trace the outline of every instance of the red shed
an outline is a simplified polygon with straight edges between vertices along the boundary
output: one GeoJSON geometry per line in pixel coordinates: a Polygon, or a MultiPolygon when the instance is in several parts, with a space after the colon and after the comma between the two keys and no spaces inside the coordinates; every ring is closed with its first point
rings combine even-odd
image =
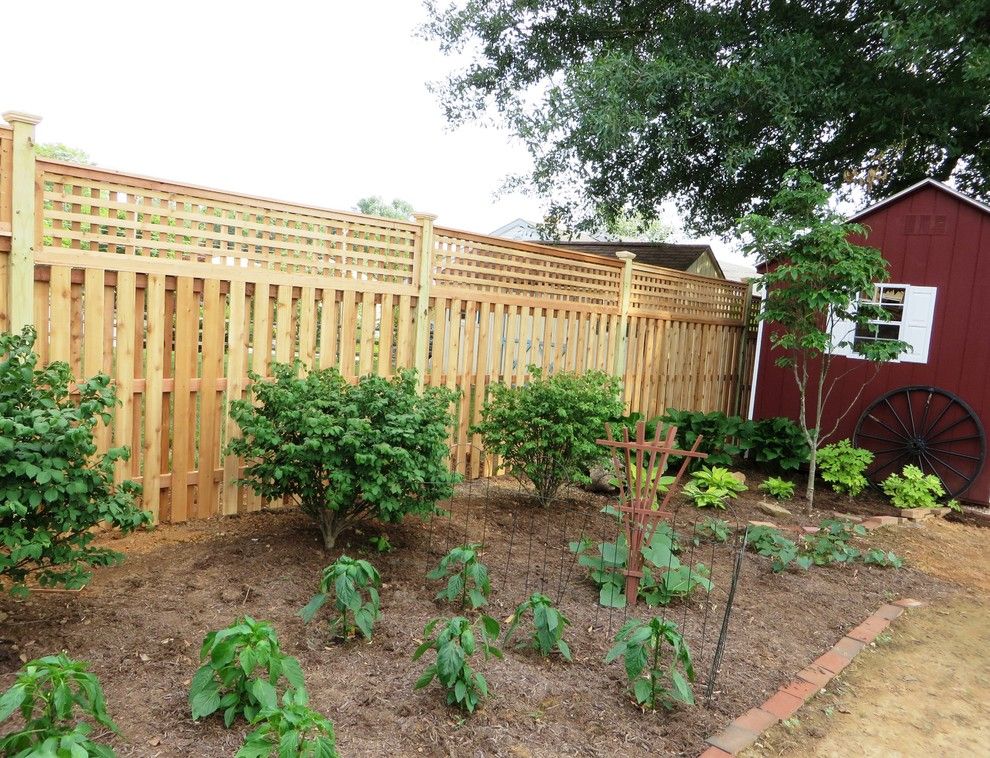
{"type": "MultiPolygon", "coordinates": [[[[984,426],[990,417],[990,207],[935,180],[927,179],[858,213],[850,219],[869,228],[868,239],[858,241],[880,249],[889,264],[890,278],[872,296],[890,312],[891,321],[876,325],[881,337],[904,339],[913,349],[893,362],[883,365],[876,376],[870,364],[848,352],[833,362],[835,376],[848,372],[839,382],[826,409],[828,427],[842,411],[849,410],[831,441],[852,437],[857,445],[874,451],[876,458],[868,473],[877,482],[911,462],[940,477],[948,490],[961,499],[982,504],[990,503],[990,466],[982,466],[986,453],[984,426]]],[[[754,419],[776,416],[798,417],[798,399],[792,373],[776,366],[770,344],[761,327],[750,412],[754,419]]],[[[870,331],[861,329],[854,340],[870,339],[870,331]]]]}

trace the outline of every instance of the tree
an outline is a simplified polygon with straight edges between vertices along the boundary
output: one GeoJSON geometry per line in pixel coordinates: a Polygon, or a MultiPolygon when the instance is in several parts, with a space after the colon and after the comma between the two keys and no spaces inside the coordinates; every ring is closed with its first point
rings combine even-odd
{"type": "Polygon", "coordinates": [[[380,196],[372,195],[358,200],[354,209],[362,214],[403,220],[407,221],[411,220],[414,209],[410,202],[397,198],[388,203],[380,196]]]}
{"type": "Polygon", "coordinates": [[[448,6],[427,0],[430,17],[422,31],[447,53],[470,61],[437,86],[446,114],[455,123],[486,116],[492,108],[527,146],[535,163],[529,182],[539,194],[553,199],[551,214],[577,229],[589,230],[600,216],[610,221],[628,209],[655,219],[662,200],[674,198],[695,231],[728,231],[744,212],[764,212],[785,171],[799,166],[836,191],[848,180],[862,182],[870,196],[884,196],[928,176],[954,180],[960,189],[990,200],[990,6],[983,0],[806,0],[801,2],[738,0],[644,0],[619,3],[603,0],[474,0],[448,6]]]}
{"type": "Polygon", "coordinates": [[[40,157],[88,165],[93,165],[93,161],[89,157],[88,153],[80,149],[67,146],[62,143],[36,143],[34,147],[35,154],[40,157]]]}
{"type": "MultiPolygon", "coordinates": [[[[742,249],[748,254],[755,254],[768,269],[756,282],[767,292],[759,318],[773,328],[769,331],[772,349],[780,354],[775,364],[791,369],[798,390],[800,406],[798,422],[810,450],[806,496],[809,512],[813,506],[818,449],[836,430],[839,424],[855,404],[855,399],[836,415],[830,429],[823,429],[823,418],[833,391],[843,377],[861,366],[856,360],[841,372],[835,372],[835,352],[849,347],[873,365],[875,377],[881,363],[894,359],[909,347],[903,341],[886,339],[854,340],[856,331],[877,333],[873,321],[890,319],[884,308],[859,301],[861,293],[872,292],[876,283],[887,281],[887,265],[879,250],[852,242],[850,236],[866,237],[868,230],[861,225],[849,223],[829,208],[829,192],[804,172],[789,171],[782,187],[769,203],[768,215],[750,214],[739,223],[739,235],[747,237],[742,249]]],[[[856,399],[868,383],[862,383],[856,399]]]]}

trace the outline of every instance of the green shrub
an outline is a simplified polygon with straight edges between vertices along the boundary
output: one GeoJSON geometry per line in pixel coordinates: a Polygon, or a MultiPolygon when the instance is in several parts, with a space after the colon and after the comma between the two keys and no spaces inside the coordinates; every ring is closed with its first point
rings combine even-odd
{"type": "Polygon", "coordinates": [[[684,411],[669,408],[661,418],[663,422],[677,427],[677,443],[683,449],[690,449],[700,435],[703,439],[698,450],[708,454],[707,464],[713,466],[731,466],[739,455],[752,447],[753,423],[738,416],[728,416],[721,412],[709,412],[684,411]]]}
{"type": "Polygon", "coordinates": [[[756,421],[752,432],[749,458],[763,469],[770,471],[797,471],[810,460],[810,451],[803,432],[799,426],[789,419],[782,417],[772,417],[756,421]]]}
{"type": "Polygon", "coordinates": [[[711,507],[723,509],[727,507],[727,500],[737,498],[739,493],[746,490],[746,485],[741,482],[727,469],[717,466],[710,467],[705,466],[691,474],[691,480],[684,487],[682,491],[683,495],[689,498],[698,508],[711,507]]]}
{"type": "Polygon", "coordinates": [[[525,385],[512,387],[502,384],[493,385],[482,411],[482,422],[471,430],[482,435],[487,452],[501,457],[509,472],[519,480],[532,483],[538,501],[545,506],[551,503],[565,483],[590,483],[588,473],[592,466],[606,457],[608,452],[595,441],[605,436],[605,423],[623,414],[623,404],[619,396],[620,385],[617,379],[596,371],[580,375],[562,372],[546,378],[536,366],[530,366],[531,380],[525,385]]]}
{"type": "Polygon", "coordinates": [[[818,532],[802,536],[802,554],[808,557],[814,565],[825,566],[835,563],[850,563],[862,557],[862,552],[848,544],[855,537],[864,537],[867,533],[864,526],[837,519],[826,519],[821,522],[818,532]]]}
{"type": "Polygon", "coordinates": [[[654,617],[646,622],[635,619],[628,620],[616,635],[614,645],[607,653],[605,662],[610,663],[619,658],[623,658],[626,674],[630,684],[630,690],[638,704],[646,708],[654,709],[659,706],[670,708],[677,702],[693,705],[694,699],[690,684],[695,678],[691,655],[687,645],[674,622],[654,617]],[[670,647],[670,660],[664,663],[665,650],[670,647]]]}
{"type": "Polygon", "coordinates": [[[275,631],[269,622],[255,620],[245,615],[228,628],[207,633],[200,652],[201,666],[195,673],[190,686],[189,701],[193,720],[206,717],[222,709],[225,726],[229,727],[240,713],[250,722],[254,721],[266,704],[274,704],[277,700],[277,688],[284,677],[289,688],[302,689],[304,685],[301,669],[295,658],[282,653],[275,631]]]}
{"type": "Polygon", "coordinates": [[[572,660],[570,649],[563,637],[564,630],[571,622],[553,604],[551,599],[539,593],[534,593],[516,608],[509,620],[510,625],[505,633],[504,644],[508,644],[524,615],[529,611],[533,615],[533,632],[531,636],[532,646],[544,656],[548,656],[555,648],[568,661],[572,660]]]}
{"type": "Polygon", "coordinates": [[[470,543],[452,548],[441,560],[437,568],[427,574],[427,578],[433,580],[447,579],[447,585],[437,594],[436,599],[459,603],[459,607],[463,609],[467,608],[476,609],[486,604],[491,590],[488,569],[479,559],[480,543],[470,543]]]}
{"type": "Polygon", "coordinates": [[[938,508],[938,499],[945,496],[945,491],[938,478],[933,474],[925,475],[919,467],[909,464],[904,467],[900,475],[892,474],[883,481],[882,486],[883,491],[891,498],[891,504],[898,508],[938,508]]]}
{"type": "Polygon", "coordinates": [[[305,622],[309,622],[326,602],[332,594],[337,615],[330,624],[337,636],[348,640],[358,629],[366,639],[371,640],[373,626],[379,615],[380,601],[378,591],[381,581],[378,571],[367,561],[342,555],[339,559],[323,570],[318,592],[299,613],[305,622]]]}
{"type": "Polygon", "coordinates": [[[850,441],[846,439],[823,447],[818,451],[817,464],[819,474],[823,481],[829,483],[836,492],[857,496],[868,484],[864,472],[873,460],[873,455],[870,451],[854,447],[850,441]]]}
{"type": "Polygon", "coordinates": [[[6,722],[18,710],[23,719],[22,726],[0,737],[0,754],[14,758],[77,757],[112,758],[116,753],[109,747],[95,742],[89,738],[94,724],[117,734],[119,730],[106,711],[104,695],[97,677],[87,671],[87,663],[70,660],[64,653],[29,661],[18,674],[13,684],[0,699],[0,722],[6,722]],[[81,721],[76,709],[93,723],[81,721]]]}
{"type": "Polygon", "coordinates": [[[760,526],[750,526],[747,531],[747,545],[760,555],[771,558],[772,569],[774,573],[781,573],[792,564],[802,569],[808,569],[812,565],[811,558],[800,554],[798,543],[784,536],[780,531],[772,527],[760,526]]]}
{"type": "Polygon", "coordinates": [[[423,633],[425,640],[414,652],[413,661],[417,660],[428,650],[436,650],[436,661],[427,667],[415,684],[415,689],[425,688],[436,678],[445,689],[447,705],[456,705],[471,714],[489,693],[488,683],[484,676],[471,667],[467,660],[480,648],[486,661],[490,656],[501,658],[503,654],[494,644],[500,633],[500,625],[492,618],[483,615],[479,618],[480,634],[476,634],[469,619],[459,616],[453,617],[444,624],[439,633],[434,636],[434,632],[442,619],[432,619],[425,627],[423,633]]]}
{"type": "Polygon", "coordinates": [[[317,521],[326,550],[333,547],[339,534],[359,519],[372,516],[386,522],[397,521],[409,513],[424,515],[432,513],[438,500],[451,496],[456,475],[449,471],[448,429],[451,419],[448,407],[455,396],[444,388],[428,388],[421,394],[417,392],[415,372],[407,371],[391,379],[367,375],[352,385],[333,367],[300,377],[296,366],[276,364],[271,368],[276,380],[270,383],[253,374],[252,398],[232,402],[231,417],[238,423],[242,436],[231,441],[227,450],[246,459],[244,482],[263,499],[293,498],[305,513],[317,521]]]}
{"type": "Polygon", "coordinates": [[[72,589],[84,586],[91,577],[90,567],[110,565],[122,561],[122,554],[93,544],[95,526],[106,523],[126,533],[151,522],[151,515],[134,506],[139,486],[129,481],[113,484],[114,461],[128,459],[127,447],[115,447],[100,455],[93,440],[97,422],[110,423],[117,400],[108,376],[100,374],[77,384],[78,398],[70,396],[71,371],[67,364],[59,362],[38,369],[38,357],[33,351],[35,331],[26,327],[20,335],[0,334],[0,585],[19,595],[27,594],[26,579],[33,574],[43,587],[62,586],[72,589]]]}
{"type": "Polygon", "coordinates": [[[803,570],[809,569],[812,565],[827,566],[837,563],[851,563],[861,560],[863,564],[897,568],[902,565],[902,560],[892,552],[887,553],[876,548],[863,552],[848,543],[854,538],[866,536],[865,527],[837,519],[824,519],[817,533],[802,535],[797,542],[786,537],[776,528],[764,526],[749,526],[747,533],[747,546],[761,555],[771,558],[773,571],[778,574],[793,565],[803,570]]]}
{"type": "Polygon", "coordinates": [[[283,695],[281,706],[272,701],[264,703],[254,721],[255,729],[246,736],[244,743],[234,758],[269,758],[275,755],[279,758],[339,758],[336,748],[334,726],[330,720],[309,707],[305,689],[287,690],[283,695]]]}
{"type": "Polygon", "coordinates": [[[765,492],[769,495],[779,500],[789,500],[795,495],[795,484],[777,477],[770,477],[759,485],[759,489],[765,492]]]}
{"type": "Polygon", "coordinates": [[[710,517],[706,517],[694,525],[694,530],[693,542],[697,547],[702,539],[709,539],[719,543],[723,543],[727,541],[732,533],[732,528],[729,522],[721,519],[710,517]]]}

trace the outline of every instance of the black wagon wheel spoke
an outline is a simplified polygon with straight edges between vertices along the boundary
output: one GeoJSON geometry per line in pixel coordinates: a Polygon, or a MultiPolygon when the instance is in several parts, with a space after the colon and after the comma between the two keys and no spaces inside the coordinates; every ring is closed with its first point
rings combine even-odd
{"type": "Polygon", "coordinates": [[[899,473],[902,465],[912,463],[937,476],[949,496],[954,497],[964,492],[980,474],[986,458],[986,440],[982,423],[970,406],[961,398],[943,389],[929,386],[905,386],[885,393],[872,402],[863,412],[858,421],[853,439],[855,444],[874,453],[876,459],[867,472],[868,478],[877,486],[892,473],[899,473]]]}

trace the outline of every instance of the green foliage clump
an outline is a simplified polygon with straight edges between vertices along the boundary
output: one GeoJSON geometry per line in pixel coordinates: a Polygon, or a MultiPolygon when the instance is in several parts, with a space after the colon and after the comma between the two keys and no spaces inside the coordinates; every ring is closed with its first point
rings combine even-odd
{"type": "Polygon", "coordinates": [[[870,548],[863,556],[863,563],[867,565],[873,565],[884,568],[888,567],[899,568],[903,567],[903,560],[892,551],[885,551],[879,548],[870,548]]]}
{"type": "Polygon", "coordinates": [[[380,601],[378,591],[381,581],[379,573],[372,564],[367,561],[342,555],[338,560],[323,570],[317,593],[299,613],[305,622],[309,622],[332,595],[337,615],[330,624],[337,636],[348,640],[358,629],[366,639],[371,640],[373,626],[379,615],[380,601]]]}
{"type": "Polygon", "coordinates": [[[867,533],[863,526],[838,519],[824,519],[816,533],[803,535],[796,541],[787,538],[776,528],[764,526],[749,526],[747,533],[747,545],[759,554],[771,558],[773,571],[778,574],[791,566],[806,570],[813,566],[829,566],[837,563],[844,564],[860,561],[868,565],[898,568],[904,563],[893,553],[874,548],[864,552],[849,544],[855,538],[864,537],[867,533]]]}
{"type": "Polygon", "coordinates": [[[780,531],[772,527],[762,526],[749,526],[747,533],[747,545],[760,555],[771,558],[773,573],[780,573],[792,564],[802,569],[808,569],[812,564],[810,558],[801,554],[797,543],[784,536],[780,531]]]}
{"type": "Polygon", "coordinates": [[[720,543],[726,542],[732,534],[732,527],[728,521],[708,516],[694,525],[693,533],[694,531],[693,541],[696,546],[699,545],[701,540],[708,539],[720,543]]]}
{"type": "Polygon", "coordinates": [[[629,619],[616,635],[614,645],[607,653],[605,662],[610,663],[622,657],[631,692],[639,705],[654,710],[658,705],[669,709],[676,703],[695,704],[690,682],[694,682],[695,676],[690,651],[675,622],[655,617],[646,622],[636,619],[629,619]],[[664,662],[666,647],[670,647],[670,660],[664,662]]]}
{"type": "Polygon", "coordinates": [[[488,568],[479,558],[480,543],[469,543],[452,548],[440,561],[437,567],[427,574],[427,578],[433,580],[447,579],[447,585],[437,594],[436,599],[459,603],[459,607],[477,609],[486,604],[491,590],[488,568]]]}
{"type": "Polygon", "coordinates": [[[822,480],[830,484],[836,492],[856,496],[869,484],[864,472],[873,460],[873,454],[867,450],[855,447],[846,439],[823,447],[818,452],[818,468],[822,480]]]}
{"type": "Polygon", "coordinates": [[[769,477],[764,482],[759,485],[759,489],[765,492],[769,495],[779,500],[789,500],[795,495],[795,483],[776,477],[769,477]]]}
{"type": "Polygon", "coordinates": [[[21,596],[29,592],[25,581],[33,574],[43,587],[62,586],[72,589],[83,587],[91,577],[90,567],[111,565],[122,561],[122,554],[93,544],[95,527],[105,523],[126,533],[151,522],[151,514],[136,507],[135,498],[141,487],[130,481],[113,484],[114,462],[128,459],[127,447],[115,447],[100,455],[93,438],[97,423],[110,424],[117,400],[108,376],[100,374],[76,384],[77,397],[70,396],[69,387],[73,379],[69,365],[58,361],[40,369],[33,348],[36,332],[28,326],[18,335],[7,333],[0,335],[0,585],[21,596]]]}
{"type": "Polygon", "coordinates": [[[746,485],[741,482],[727,469],[717,466],[705,466],[691,474],[691,480],[684,486],[682,493],[691,500],[698,508],[711,507],[725,509],[729,500],[738,497],[738,494],[746,490],[746,485]]]}
{"type": "Polygon", "coordinates": [[[803,432],[797,424],[785,417],[770,417],[756,422],[753,427],[749,452],[750,459],[764,469],[770,471],[796,471],[809,460],[809,452],[808,444],[803,432]]]}
{"type": "Polygon", "coordinates": [[[864,537],[867,533],[864,526],[837,519],[825,519],[820,524],[819,529],[816,533],[802,536],[802,554],[808,557],[814,565],[825,566],[837,563],[849,563],[862,558],[862,552],[848,544],[855,537],[864,537]]]}
{"type": "Polygon", "coordinates": [[[898,508],[938,508],[938,499],[945,496],[945,491],[937,476],[933,474],[925,475],[919,467],[910,464],[903,467],[901,474],[892,474],[883,481],[882,486],[883,491],[891,498],[891,504],[898,508]]]}
{"type": "Polygon", "coordinates": [[[584,374],[560,373],[545,378],[539,368],[530,365],[531,380],[522,386],[494,385],[482,410],[482,422],[472,429],[483,436],[486,452],[501,457],[509,472],[519,480],[532,483],[538,500],[544,507],[553,501],[562,486],[571,482],[588,483],[591,467],[606,456],[605,449],[595,442],[605,436],[605,424],[623,413],[618,380],[596,370],[584,374]]]}
{"type": "Polygon", "coordinates": [[[549,656],[555,648],[568,661],[572,660],[570,649],[563,636],[566,626],[570,625],[570,621],[554,605],[550,598],[540,593],[534,593],[517,607],[509,619],[510,625],[505,633],[504,642],[507,645],[525,614],[531,611],[533,618],[532,646],[544,656],[549,656]]]}
{"type": "Polygon", "coordinates": [[[301,669],[297,660],[281,651],[275,630],[270,623],[244,616],[229,627],[206,634],[200,653],[201,666],[194,675],[190,686],[189,701],[193,720],[206,717],[222,709],[225,726],[229,727],[237,716],[242,714],[250,722],[254,722],[266,704],[274,704],[277,699],[276,688],[284,677],[289,688],[302,689],[304,685],[301,669]]]}
{"type": "Polygon", "coordinates": [[[23,720],[22,726],[0,737],[0,754],[14,758],[71,758],[91,756],[95,758],[112,758],[115,754],[111,748],[93,741],[90,737],[94,723],[116,734],[119,730],[107,713],[102,688],[96,676],[88,672],[86,663],[72,660],[63,653],[29,661],[17,675],[14,683],[0,698],[0,722],[6,722],[18,710],[23,720]],[[92,722],[80,720],[77,710],[92,722]]]}
{"type": "Polygon", "coordinates": [[[407,514],[432,514],[437,501],[450,496],[457,476],[448,469],[449,450],[447,439],[453,393],[443,388],[427,388],[422,394],[417,391],[415,372],[407,371],[390,379],[368,375],[352,385],[334,368],[299,375],[298,366],[277,363],[271,368],[276,381],[268,382],[253,374],[252,398],[232,402],[231,417],[238,423],[242,436],[229,442],[228,451],[246,459],[244,482],[263,499],[293,498],[318,524],[326,549],[332,549],[339,534],[361,518],[374,517],[386,522],[398,521],[407,514]]]}
{"type": "Polygon", "coordinates": [[[712,466],[731,466],[740,455],[751,448],[754,423],[738,416],[728,416],[721,412],[703,412],[680,410],[669,408],[661,418],[664,422],[677,427],[677,443],[683,449],[690,449],[700,435],[703,438],[698,450],[708,455],[706,462],[712,466]]]}
{"type": "Polygon", "coordinates": [[[438,634],[433,634],[442,619],[432,619],[423,630],[424,642],[414,651],[413,660],[417,660],[428,650],[436,650],[436,661],[427,667],[415,684],[415,689],[425,688],[436,678],[445,689],[447,705],[456,705],[471,714],[489,693],[488,683],[484,676],[471,667],[468,660],[480,649],[486,660],[490,657],[502,658],[502,653],[495,644],[500,633],[500,626],[494,618],[483,615],[479,617],[480,634],[476,634],[470,621],[462,616],[454,616],[444,624],[438,634]]]}
{"type": "MultiPolygon", "coordinates": [[[[309,708],[307,692],[302,688],[288,690],[283,694],[280,706],[273,700],[265,701],[254,721],[255,729],[247,735],[243,744],[234,758],[269,758],[273,756],[280,758],[338,758],[333,723],[321,714],[309,708]]],[[[273,696],[272,692],[265,696],[273,696]]]]}

